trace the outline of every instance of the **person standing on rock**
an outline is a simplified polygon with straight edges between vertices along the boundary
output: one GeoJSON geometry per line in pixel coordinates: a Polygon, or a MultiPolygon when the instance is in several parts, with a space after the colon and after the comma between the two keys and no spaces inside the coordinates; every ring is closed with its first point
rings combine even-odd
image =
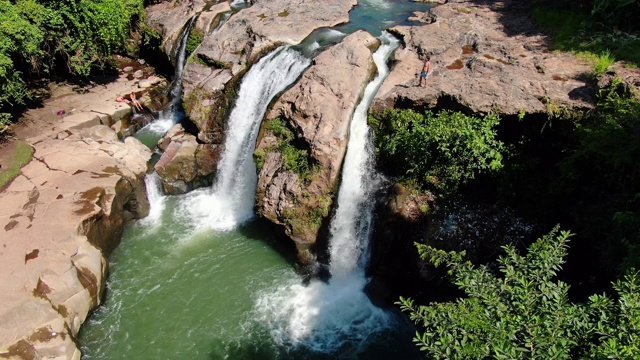
{"type": "Polygon", "coordinates": [[[418,86],[426,87],[428,79],[429,73],[431,70],[430,56],[426,56],[424,61],[422,70],[419,76],[419,81],[418,86]],[[423,81],[424,79],[424,83],[423,85],[423,81]]]}

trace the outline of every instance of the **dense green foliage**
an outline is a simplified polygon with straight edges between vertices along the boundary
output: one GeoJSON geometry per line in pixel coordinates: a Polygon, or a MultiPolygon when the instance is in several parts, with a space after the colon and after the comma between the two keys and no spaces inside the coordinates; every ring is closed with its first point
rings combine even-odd
{"type": "Polygon", "coordinates": [[[481,119],[456,112],[442,111],[437,114],[427,110],[423,116],[411,110],[397,110],[391,109],[370,117],[370,123],[377,129],[376,146],[382,166],[396,175],[412,181],[416,181],[424,187],[431,187],[444,192],[454,192],[460,185],[480,174],[501,169],[504,146],[496,137],[495,127],[500,119],[494,115],[488,115],[481,119]]]}
{"type": "Polygon", "coordinates": [[[192,28],[188,36],[185,50],[186,54],[186,56],[188,56],[193,53],[198,46],[199,46],[202,41],[204,37],[204,33],[200,29],[196,28],[192,28]]]}
{"type": "Polygon", "coordinates": [[[607,254],[613,265],[622,259],[623,270],[630,267],[640,267],[640,169],[638,160],[640,156],[640,101],[634,97],[630,89],[617,79],[607,88],[600,91],[598,95],[598,114],[588,121],[578,124],[574,135],[578,146],[569,150],[569,155],[559,163],[560,175],[556,182],[557,191],[565,193],[566,200],[589,199],[580,206],[572,206],[572,216],[575,222],[581,225],[580,231],[600,235],[591,242],[601,242],[600,251],[607,254]]]}
{"type": "Polygon", "coordinates": [[[139,0],[57,0],[53,1],[33,0],[20,0],[14,1],[0,0],[0,113],[15,113],[17,106],[24,105],[30,96],[28,86],[29,80],[35,77],[63,74],[86,76],[90,74],[93,68],[103,67],[113,53],[123,50],[131,29],[143,15],[143,2],[139,0]]]}
{"type": "Polygon", "coordinates": [[[427,306],[418,306],[410,299],[401,298],[398,303],[423,330],[417,333],[414,342],[435,359],[560,359],[581,358],[598,359],[602,358],[629,359],[637,353],[640,324],[640,275],[633,273],[617,284],[618,300],[613,300],[603,295],[592,295],[587,304],[570,303],[568,295],[569,284],[555,280],[567,254],[570,233],[556,229],[534,242],[525,256],[520,255],[512,245],[503,247],[505,254],[498,260],[500,277],[492,268],[485,266],[475,267],[469,262],[463,261],[463,254],[453,252],[449,253],[421,244],[417,245],[421,258],[430,260],[437,266],[444,264],[448,267],[455,283],[467,296],[454,302],[434,303],[427,306]]]}
{"type": "Polygon", "coordinates": [[[596,0],[592,1],[572,0],[537,0],[533,13],[536,23],[544,30],[550,33],[553,37],[552,48],[557,50],[568,51],[584,54],[589,58],[595,58],[594,62],[599,62],[602,55],[607,54],[618,60],[625,60],[633,66],[640,65],[640,12],[640,3],[636,0],[596,0]]]}
{"type": "Polygon", "coordinates": [[[266,122],[266,130],[271,132],[276,138],[278,142],[277,147],[264,150],[256,150],[254,153],[254,160],[257,164],[258,170],[263,166],[265,153],[271,151],[276,150],[281,153],[283,160],[283,164],[284,168],[297,174],[303,180],[307,179],[310,175],[311,169],[307,150],[297,148],[294,144],[294,133],[288,128],[283,120],[277,118],[266,122]]]}

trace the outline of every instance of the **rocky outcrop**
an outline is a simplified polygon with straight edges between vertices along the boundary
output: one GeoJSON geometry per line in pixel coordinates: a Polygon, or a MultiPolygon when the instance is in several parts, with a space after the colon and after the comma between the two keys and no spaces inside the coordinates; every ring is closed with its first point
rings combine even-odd
{"type": "Polygon", "coordinates": [[[32,143],[35,150],[34,159],[22,169],[21,173],[0,196],[0,221],[3,225],[0,243],[0,343],[0,358],[38,359],[42,358],[79,359],[80,353],[76,346],[75,340],[81,325],[90,311],[100,304],[105,282],[107,264],[105,257],[119,243],[124,224],[127,220],[144,217],[149,209],[143,180],[151,153],[149,149],[132,137],[120,142],[114,132],[106,126],[99,125],[88,128],[70,128],[63,130],[55,137],[40,138],[32,143]]]}
{"type": "Polygon", "coordinates": [[[213,34],[207,34],[193,55],[196,60],[188,63],[183,74],[184,104],[188,115],[199,129],[198,139],[205,143],[222,144],[225,117],[232,106],[239,80],[244,72],[266,52],[279,45],[299,43],[316,28],[331,26],[348,21],[348,12],[356,4],[356,0],[324,0],[315,2],[298,0],[255,0],[251,6],[236,13],[213,34]]]}
{"type": "MultiPolygon", "coordinates": [[[[186,23],[197,13],[203,10],[207,2],[200,0],[189,0],[185,1],[162,1],[156,4],[151,5],[146,8],[147,15],[144,22],[162,37],[162,46],[165,53],[170,57],[174,55],[174,47],[181,32],[186,23]]],[[[228,2],[224,2],[228,6],[228,2]]]]}
{"type": "Polygon", "coordinates": [[[214,163],[215,165],[220,154],[220,148],[215,145],[207,144],[198,144],[195,136],[185,132],[181,124],[177,124],[170,129],[158,143],[158,147],[164,151],[160,159],[155,165],[155,169],[160,177],[165,193],[170,194],[181,194],[210,183],[211,177],[215,170],[214,163]]]}
{"type": "Polygon", "coordinates": [[[270,119],[281,118],[296,137],[287,145],[307,152],[308,157],[302,161],[308,161],[308,174],[301,174],[288,165],[282,142],[286,141],[267,125],[262,127],[262,135],[255,150],[264,160],[259,174],[257,198],[257,212],[275,223],[284,226],[286,232],[296,244],[300,260],[307,264],[312,258],[310,250],[317,238],[320,226],[329,214],[346,150],[350,120],[364,87],[376,69],[371,56],[380,42],[367,33],[361,31],[348,36],[340,43],[319,54],[314,60],[314,64],[302,75],[300,80],[277,100],[266,118],[270,119]]]}
{"type": "Polygon", "coordinates": [[[553,108],[565,108],[571,110],[587,110],[592,108],[594,90],[587,82],[585,75],[593,72],[590,66],[573,55],[565,53],[551,53],[547,51],[547,38],[532,25],[526,2],[505,0],[497,2],[450,2],[433,8],[428,19],[438,19],[430,24],[425,13],[418,16],[426,24],[421,26],[397,26],[391,30],[403,38],[404,47],[396,51],[392,70],[379,91],[374,104],[375,108],[398,107],[448,108],[473,113],[487,113],[495,110],[502,115],[548,113],[553,108]],[[417,87],[418,75],[422,67],[422,57],[430,55],[434,70],[430,77],[426,88],[417,87]]]}

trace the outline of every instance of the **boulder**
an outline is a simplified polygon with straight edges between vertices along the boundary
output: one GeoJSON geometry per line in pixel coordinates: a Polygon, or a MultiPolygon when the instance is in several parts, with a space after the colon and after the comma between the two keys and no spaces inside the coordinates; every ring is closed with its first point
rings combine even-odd
{"type": "Polygon", "coordinates": [[[547,38],[537,30],[519,2],[510,0],[501,2],[450,2],[430,9],[437,21],[430,24],[415,26],[397,26],[390,30],[401,37],[405,46],[396,51],[393,68],[381,87],[373,104],[374,109],[393,107],[400,104],[404,107],[443,108],[456,109],[469,113],[484,114],[494,111],[504,115],[547,113],[549,107],[564,108],[569,110],[586,111],[593,108],[593,89],[585,75],[592,72],[591,66],[573,55],[565,53],[551,53],[547,51],[547,38]],[[426,88],[417,87],[419,73],[422,67],[422,58],[430,55],[433,69],[426,88]]]}
{"type": "Polygon", "coordinates": [[[210,184],[211,176],[215,171],[215,165],[217,162],[219,154],[219,148],[208,144],[198,144],[196,137],[194,135],[186,133],[180,124],[175,124],[163,138],[159,140],[158,145],[164,151],[160,159],[155,165],[155,169],[161,180],[165,193],[170,194],[181,194],[203,185],[210,184]]]}
{"type": "Polygon", "coordinates": [[[174,54],[174,47],[181,32],[186,23],[197,13],[203,10],[207,2],[200,0],[192,0],[190,1],[165,1],[150,5],[145,8],[147,15],[145,19],[145,23],[157,32],[162,38],[162,46],[166,54],[171,58],[174,54]]]}
{"type": "Polygon", "coordinates": [[[264,163],[259,173],[257,197],[257,213],[275,223],[283,226],[287,235],[296,243],[300,260],[304,263],[312,260],[310,250],[318,237],[320,226],[326,219],[333,201],[346,150],[350,120],[368,80],[374,75],[375,67],[371,55],[380,42],[365,31],[359,31],[346,37],[342,42],[327,49],[316,57],[312,66],[304,72],[299,81],[279,97],[267,115],[267,119],[279,118],[286,121],[287,126],[295,135],[293,145],[300,149],[307,150],[310,174],[306,179],[284,166],[283,157],[277,145],[281,140],[264,125],[255,151],[264,153],[264,163]]]}
{"type": "Polygon", "coordinates": [[[80,353],[76,346],[77,334],[88,313],[100,304],[105,284],[107,263],[105,258],[119,243],[124,224],[127,220],[145,217],[149,210],[144,181],[151,152],[135,138],[129,138],[123,143],[118,140],[114,132],[103,124],[89,128],[64,130],[55,137],[34,141],[34,160],[22,168],[21,174],[0,195],[0,221],[3,225],[0,240],[0,304],[0,357],[33,359],[40,358],[80,359],[80,353]]]}

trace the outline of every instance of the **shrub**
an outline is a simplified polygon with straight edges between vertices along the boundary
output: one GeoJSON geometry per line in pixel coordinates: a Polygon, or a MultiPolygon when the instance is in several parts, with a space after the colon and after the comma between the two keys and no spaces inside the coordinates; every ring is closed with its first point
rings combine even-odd
{"type": "MultiPolygon", "coordinates": [[[[278,118],[268,121],[266,127],[267,130],[272,132],[278,141],[277,149],[283,157],[283,164],[285,169],[293,172],[300,176],[301,180],[306,180],[310,175],[311,171],[311,167],[307,150],[296,148],[293,143],[294,137],[293,132],[287,128],[286,123],[282,120],[278,118]]],[[[259,159],[265,157],[258,153],[257,155],[259,159]]]]}
{"type": "Polygon", "coordinates": [[[615,61],[615,59],[613,55],[612,56],[610,52],[607,48],[607,50],[601,53],[597,58],[595,65],[594,73],[597,75],[601,74],[606,72],[610,65],[612,65],[615,61]]]}
{"type": "Polygon", "coordinates": [[[45,75],[73,75],[88,76],[95,67],[104,68],[110,55],[124,49],[125,40],[131,30],[135,30],[136,22],[144,16],[142,0],[119,0],[53,1],[20,0],[14,1],[0,0],[0,113],[14,113],[18,111],[17,107],[24,105],[30,97],[26,84],[28,78],[45,75]]]}
{"type": "Polygon", "coordinates": [[[569,301],[568,294],[569,286],[563,282],[555,280],[567,255],[568,243],[571,233],[556,229],[542,237],[530,246],[527,255],[520,255],[512,245],[503,247],[505,254],[498,260],[500,277],[487,266],[474,267],[470,262],[463,261],[464,253],[446,252],[425,245],[417,244],[421,259],[429,259],[435,266],[446,265],[454,283],[467,295],[454,302],[432,303],[426,306],[416,306],[412,299],[401,298],[397,303],[421,329],[416,334],[414,342],[434,359],[551,359],[592,358],[631,359],[638,351],[640,320],[640,279],[635,271],[615,286],[619,296],[617,302],[603,295],[590,296],[588,304],[575,304],[569,301]]]}
{"type": "Polygon", "coordinates": [[[424,187],[433,187],[444,192],[453,192],[460,186],[479,174],[501,169],[504,146],[496,137],[495,127],[500,119],[494,115],[488,115],[483,118],[471,117],[458,112],[443,111],[437,114],[427,111],[424,116],[411,110],[386,110],[370,121],[373,127],[377,127],[376,146],[382,166],[393,174],[409,180],[414,179],[424,187]]]}

